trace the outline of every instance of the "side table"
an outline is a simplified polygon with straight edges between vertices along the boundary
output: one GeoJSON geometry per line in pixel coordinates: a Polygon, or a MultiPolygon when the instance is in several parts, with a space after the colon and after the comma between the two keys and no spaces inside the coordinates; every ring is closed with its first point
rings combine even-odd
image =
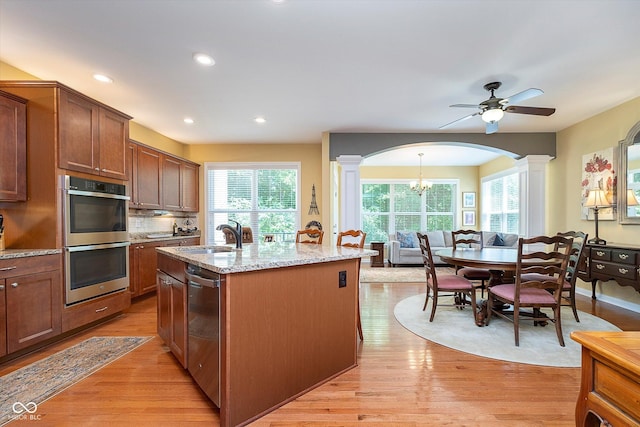
{"type": "Polygon", "coordinates": [[[370,258],[370,267],[384,267],[384,242],[370,242],[370,249],[378,251],[378,255],[372,256],[370,258]]]}

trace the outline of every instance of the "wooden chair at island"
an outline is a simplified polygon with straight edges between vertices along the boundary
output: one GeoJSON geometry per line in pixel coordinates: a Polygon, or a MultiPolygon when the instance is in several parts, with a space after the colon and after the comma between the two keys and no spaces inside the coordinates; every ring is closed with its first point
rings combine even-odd
{"type": "MultiPolygon", "coordinates": [[[[465,247],[481,249],[483,248],[483,243],[482,232],[474,230],[459,230],[451,232],[452,236],[453,248],[457,249],[465,247]]],[[[489,281],[491,278],[491,272],[487,269],[470,267],[456,268],[456,274],[460,274],[468,280],[481,282],[481,296],[484,297],[484,291],[486,288],[485,281],[489,281]]]]}
{"type": "MultiPolygon", "coordinates": [[[[349,230],[342,232],[338,232],[337,246],[359,248],[363,248],[365,243],[366,233],[361,230],[349,230]]],[[[360,339],[363,340],[363,334],[361,322],[359,295],[359,278],[360,274],[361,258],[357,258],[357,266],[358,274],[357,281],[358,285],[357,308],[357,329],[360,339]]]]}
{"type": "MultiPolygon", "coordinates": [[[[562,290],[562,297],[561,302],[563,306],[571,306],[576,322],[580,322],[578,315],[575,298],[575,290],[578,270],[583,254],[583,250],[589,234],[578,231],[570,231],[568,232],[560,232],[556,235],[573,238],[573,242],[565,277],[564,284],[562,290]]],[[[542,281],[547,279],[538,273],[522,274],[522,279],[526,281],[535,280],[542,281]]]]}
{"type": "Polygon", "coordinates": [[[465,299],[459,295],[470,296],[474,321],[477,325],[476,318],[477,309],[476,306],[476,293],[474,285],[471,281],[462,276],[454,275],[444,275],[439,278],[436,273],[436,269],[427,234],[426,236],[418,232],[417,234],[419,242],[426,275],[426,296],[423,311],[425,311],[430,297],[432,300],[432,308],[429,321],[433,322],[438,304],[438,297],[442,294],[454,297],[454,306],[460,309],[464,308],[466,304],[465,299]]]}
{"type": "Polygon", "coordinates": [[[519,311],[523,308],[532,308],[532,313],[526,313],[528,319],[533,320],[534,325],[543,324],[549,321],[554,322],[558,340],[561,346],[565,346],[562,333],[560,308],[562,292],[573,241],[571,237],[555,236],[539,236],[528,239],[520,238],[518,244],[518,252],[515,275],[515,283],[496,285],[489,288],[488,293],[486,325],[488,325],[493,314],[510,321],[514,323],[515,346],[519,346],[519,331],[520,321],[524,314],[519,311]],[[525,281],[522,277],[529,274],[539,274],[538,280],[525,281]],[[513,306],[513,312],[507,312],[496,302],[513,306]],[[548,317],[540,308],[551,308],[553,312],[552,317],[548,317]],[[533,245],[534,250],[530,252],[525,252],[525,245],[533,245]],[[541,249],[537,249],[541,245],[545,246],[541,249]]]}
{"type": "Polygon", "coordinates": [[[324,231],[317,229],[306,229],[302,230],[298,230],[296,234],[296,238],[295,243],[316,244],[322,244],[323,237],[324,231]]]}

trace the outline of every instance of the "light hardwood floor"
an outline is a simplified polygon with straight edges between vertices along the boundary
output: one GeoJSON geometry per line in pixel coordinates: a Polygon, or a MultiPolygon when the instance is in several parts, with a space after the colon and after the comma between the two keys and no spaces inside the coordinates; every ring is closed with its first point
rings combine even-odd
{"type": "MultiPolygon", "coordinates": [[[[256,421],[254,426],[275,426],[294,425],[317,426],[337,425],[416,426],[574,426],[574,408],[579,389],[580,368],[553,368],[502,362],[462,353],[422,339],[407,331],[395,321],[392,310],[398,301],[424,291],[419,283],[390,283],[386,284],[363,284],[361,288],[362,322],[365,338],[359,347],[359,366],[256,421]]],[[[11,426],[23,423],[38,427],[74,425],[89,426],[143,426],[218,425],[218,409],[204,396],[156,335],[156,298],[152,296],[136,301],[126,313],[106,323],[34,353],[0,366],[0,376],[92,336],[123,335],[154,335],[154,339],[38,406],[39,421],[15,421],[11,426]]],[[[640,330],[640,313],[635,313],[580,297],[579,309],[602,317],[624,330],[640,330]]]]}

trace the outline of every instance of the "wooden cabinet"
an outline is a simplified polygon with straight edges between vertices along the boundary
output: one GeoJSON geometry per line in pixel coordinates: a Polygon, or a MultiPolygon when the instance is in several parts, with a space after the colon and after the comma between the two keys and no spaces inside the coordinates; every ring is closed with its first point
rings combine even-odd
{"type": "Polygon", "coordinates": [[[586,267],[583,271],[579,269],[578,277],[585,281],[590,281],[592,284],[592,298],[596,299],[595,291],[596,285],[598,280],[605,281],[613,280],[622,286],[632,286],[636,291],[640,292],[640,246],[615,244],[599,245],[589,244],[585,249],[585,261],[586,267]]]}
{"type": "Polygon", "coordinates": [[[126,180],[126,156],[129,128],[129,117],[108,108],[80,94],[61,89],[59,101],[59,130],[60,134],[59,151],[59,168],[71,170],[118,179],[126,180]]]}
{"type": "Polygon", "coordinates": [[[8,93],[0,91],[0,197],[0,201],[25,201],[27,197],[26,164],[27,160],[26,151],[26,100],[8,93]]]}
{"type": "Polygon", "coordinates": [[[134,244],[130,248],[130,290],[132,298],[152,292],[157,289],[156,282],[156,273],[158,265],[156,248],[170,246],[193,246],[199,244],[200,237],[186,237],[182,239],[175,239],[134,244]]]}
{"type": "Polygon", "coordinates": [[[182,160],[175,157],[165,155],[163,158],[162,183],[163,205],[164,209],[175,211],[198,212],[198,200],[199,166],[182,160]]]}
{"type": "Polygon", "coordinates": [[[578,331],[571,334],[571,338],[582,345],[582,366],[581,385],[575,411],[576,426],[592,427],[609,426],[640,426],[640,406],[638,401],[640,394],[640,332],[635,331],[621,332],[592,332],[578,331]]]}
{"type": "Polygon", "coordinates": [[[372,242],[370,245],[370,249],[378,251],[378,254],[370,257],[370,267],[384,267],[384,242],[372,242]]]}
{"type": "Polygon", "coordinates": [[[157,284],[158,289],[157,300],[158,314],[157,318],[159,335],[183,367],[187,368],[187,343],[188,337],[187,326],[187,301],[186,280],[184,276],[184,263],[166,256],[159,254],[158,259],[157,284]]]}
{"type": "Polygon", "coordinates": [[[54,337],[61,333],[61,312],[63,304],[63,296],[61,273],[61,255],[46,255],[33,257],[0,260],[0,312],[3,329],[0,333],[0,356],[15,352],[54,337]]]}
{"type": "Polygon", "coordinates": [[[131,141],[128,146],[127,159],[127,176],[129,180],[130,196],[130,207],[138,209],[160,209],[162,206],[162,191],[160,183],[161,175],[161,153],[155,150],[140,144],[131,141]]]}

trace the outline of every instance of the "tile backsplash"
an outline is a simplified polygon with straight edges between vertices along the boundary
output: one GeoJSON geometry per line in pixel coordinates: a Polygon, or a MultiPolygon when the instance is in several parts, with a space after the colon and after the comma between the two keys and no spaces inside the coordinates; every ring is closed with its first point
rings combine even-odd
{"type": "Polygon", "coordinates": [[[169,232],[173,232],[173,224],[175,220],[180,228],[192,228],[198,226],[198,218],[181,218],[170,216],[129,216],[129,233],[140,233],[169,232]]]}

